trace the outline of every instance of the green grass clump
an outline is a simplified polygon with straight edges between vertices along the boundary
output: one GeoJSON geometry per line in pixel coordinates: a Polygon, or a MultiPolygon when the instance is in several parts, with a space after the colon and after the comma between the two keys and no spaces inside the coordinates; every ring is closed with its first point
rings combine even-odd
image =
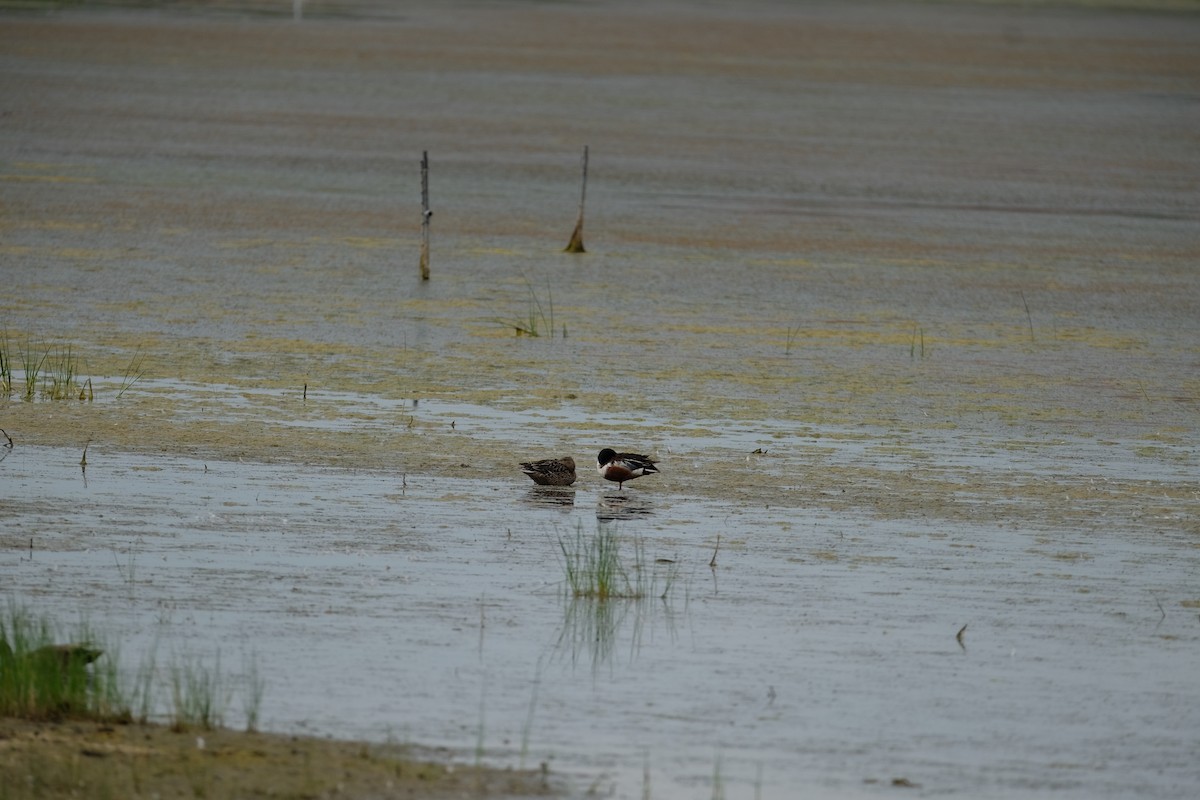
{"type": "Polygon", "coordinates": [[[38,353],[27,340],[20,353],[20,357],[24,379],[23,400],[30,401],[35,399],[40,374],[48,352],[38,353]]]}
{"type": "MultiPolygon", "coordinates": [[[[527,312],[524,320],[501,318],[497,320],[503,326],[512,328],[517,336],[541,337],[543,332],[552,339],[555,334],[555,323],[552,290],[547,285],[547,296],[545,305],[530,282],[526,280],[529,297],[527,312]]],[[[561,338],[566,338],[567,331],[565,323],[560,332],[561,338]]]]}
{"type": "Polygon", "coordinates": [[[632,551],[627,557],[623,552],[625,542],[613,526],[601,523],[594,534],[585,534],[582,524],[577,527],[573,535],[560,536],[558,540],[566,579],[563,583],[564,618],[556,648],[568,652],[573,663],[590,654],[593,671],[610,661],[615,652],[621,629],[627,628],[631,659],[640,650],[645,627],[653,622],[656,614],[664,614],[668,629],[674,626],[673,591],[679,576],[679,566],[674,559],[647,559],[643,542],[638,537],[631,540],[632,551]]]}
{"type": "MultiPolygon", "coordinates": [[[[24,384],[21,396],[25,401],[33,401],[38,397],[39,387],[43,398],[50,400],[79,399],[94,399],[90,379],[80,380],[81,363],[71,345],[35,346],[27,339],[17,354],[21,368],[24,384]]],[[[15,386],[12,352],[6,332],[0,340],[0,395],[10,397],[15,386]]]]}
{"type": "MultiPolygon", "coordinates": [[[[83,377],[84,364],[71,344],[34,344],[29,337],[14,352],[7,330],[0,333],[0,398],[10,398],[17,389],[18,368],[24,384],[18,393],[22,400],[31,402],[39,398],[47,400],[94,400],[92,378],[83,377]]],[[[146,375],[146,354],[139,348],[134,354],[125,370],[115,396],[119,398],[146,375]]]]}
{"type": "Polygon", "coordinates": [[[81,385],[79,381],[79,372],[80,366],[78,358],[74,353],[70,344],[63,346],[53,346],[47,350],[42,362],[43,382],[43,397],[52,400],[62,400],[75,398],[84,399],[90,394],[90,379],[81,385]]]}
{"type": "Polygon", "coordinates": [[[620,535],[613,526],[600,525],[593,535],[585,535],[580,524],[572,537],[558,537],[563,559],[567,590],[572,597],[601,600],[618,599],[642,599],[653,596],[667,597],[677,576],[677,567],[672,561],[661,576],[647,560],[643,543],[639,539],[633,543],[632,563],[627,566],[621,552],[622,543],[620,535]]]}
{"type": "Polygon", "coordinates": [[[0,618],[0,715],[30,719],[57,719],[73,716],[107,719],[129,718],[128,708],[119,689],[115,668],[111,659],[88,666],[102,656],[102,651],[92,645],[90,633],[83,627],[73,638],[78,644],[55,644],[53,627],[45,619],[35,619],[20,607],[10,606],[6,615],[0,618]]]}

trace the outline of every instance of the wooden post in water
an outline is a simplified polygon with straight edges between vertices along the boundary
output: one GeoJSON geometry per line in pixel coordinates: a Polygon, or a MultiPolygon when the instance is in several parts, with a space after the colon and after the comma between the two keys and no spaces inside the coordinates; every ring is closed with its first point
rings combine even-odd
{"type": "Polygon", "coordinates": [[[430,221],[432,214],[429,205],[428,173],[429,167],[427,151],[423,151],[423,156],[421,162],[421,185],[422,217],[420,263],[421,280],[429,280],[430,276],[429,255],[430,221]]]}
{"type": "Polygon", "coordinates": [[[582,239],[582,233],[584,218],[584,209],[586,197],[586,191],[588,164],[588,146],[584,146],[582,161],[582,188],[577,221],[570,240],[564,251],[570,253],[586,253],[582,239]]]}

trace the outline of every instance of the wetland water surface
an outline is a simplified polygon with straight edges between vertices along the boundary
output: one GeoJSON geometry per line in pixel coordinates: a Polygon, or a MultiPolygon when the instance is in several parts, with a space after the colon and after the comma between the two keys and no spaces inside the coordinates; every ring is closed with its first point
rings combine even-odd
{"type": "Polygon", "coordinates": [[[262,678],[262,728],[443,746],[502,764],[541,765],[614,797],[1188,797],[1200,789],[1200,494],[1197,457],[1200,344],[1199,166],[1200,20],[1196,15],[944,4],[662,3],[374,5],[305,3],[307,18],[133,12],[6,13],[0,26],[1,331],[20,386],[21,353],[70,344],[95,392],[93,401],[0,399],[0,424],[17,444],[0,466],[0,591],[65,625],[84,617],[132,675],[144,661],[220,663],[232,683],[226,721],[240,726],[244,689],[262,678]],[[608,530],[667,596],[593,603],[565,596],[562,542],[608,530]],[[427,148],[433,164],[433,280],[417,281],[416,163],[427,148]],[[663,471],[616,492],[590,466],[601,446],[652,453],[663,471]],[[538,490],[518,472],[518,461],[569,454],[581,465],[575,488],[538,490]],[[583,144],[592,147],[585,257],[566,256],[583,144]],[[146,373],[123,392],[121,376],[137,363],[146,373]],[[512,335],[535,319],[540,337],[512,335]]]}
{"type": "MultiPolygon", "coordinates": [[[[448,746],[468,757],[477,744],[496,762],[538,764],[637,797],[648,769],[654,796],[685,797],[708,792],[715,768],[731,795],[788,797],[801,786],[827,796],[852,796],[902,780],[943,792],[1172,796],[1188,783],[1200,710],[1179,698],[1195,696],[1193,611],[1160,612],[1155,598],[1187,596],[1200,566],[1195,550],[1175,536],[1096,530],[1083,535],[1046,526],[986,525],[716,502],[636,485],[618,494],[587,475],[572,489],[533,488],[516,472],[490,480],[92,452],[85,473],[74,450],[20,446],[5,463],[5,517],[31,536],[31,549],[5,557],[6,591],[63,620],[81,614],[119,645],[129,671],[149,652],[164,665],[219,656],[239,697],[252,664],[266,684],[260,724],[269,729],[448,746]],[[564,595],[561,543],[604,526],[619,532],[629,565],[638,558],[667,596],[596,603],[564,595]]],[[[225,714],[235,723],[242,709],[232,701],[225,714]]]]}

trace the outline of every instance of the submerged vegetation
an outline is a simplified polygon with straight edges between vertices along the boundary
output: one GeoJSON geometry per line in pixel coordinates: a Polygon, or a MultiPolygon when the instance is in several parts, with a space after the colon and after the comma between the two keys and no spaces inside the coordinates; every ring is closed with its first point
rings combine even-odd
{"type": "Polygon", "coordinates": [[[18,387],[13,363],[19,363],[22,382],[20,397],[26,401],[33,401],[39,396],[49,400],[79,399],[92,400],[93,395],[90,378],[80,380],[82,365],[72,345],[35,345],[27,338],[14,355],[8,334],[4,333],[0,338],[0,396],[9,398],[18,387]]]}

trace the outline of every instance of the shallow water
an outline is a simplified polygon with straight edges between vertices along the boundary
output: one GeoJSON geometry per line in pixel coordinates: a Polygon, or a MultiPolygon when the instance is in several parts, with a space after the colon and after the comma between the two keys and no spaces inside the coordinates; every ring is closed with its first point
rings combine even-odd
{"type": "Polygon", "coordinates": [[[157,653],[162,711],[172,664],[219,659],[230,680],[229,724],[241,723],[249,664],[266,680],[260,725],[270,729],[446,745],[470,759],[478,742],[497,763],[540,763],[629,797],[640,796],[647,764],[654,797],[686,797],[708,792],[715,768],[731,796],[789,797],[800,787],[829,797],[870,794],[903,777],[933,794],[1176,797],[1194,777],[1192,758],[1200,714],[1195,698],[1196,614],[1173,606],[1160,614],[1155,599],[1189,596],[1200,559],[1184,537],[1064,531],[879,519],[820,511],[745,507],[630,487],[620,494],[585,478],[577,489],[545,490],[522,483],[518,472],[491,480],[440,480],[376,472],[191,460],[93,451],[85,473],[74,450],[20,446],[5,463],[7,529],[31,531],[32,550],[5,555],[5,592],[60,620],[83,613],[135,673],[147,653],[157,653]],[[559,540],[616,525],[631,563],[637,546],[667,597],[597,604],[565,598],[559,540]],[[662,558],[674,562],[678,577],[667,586],[662,558]]]}

